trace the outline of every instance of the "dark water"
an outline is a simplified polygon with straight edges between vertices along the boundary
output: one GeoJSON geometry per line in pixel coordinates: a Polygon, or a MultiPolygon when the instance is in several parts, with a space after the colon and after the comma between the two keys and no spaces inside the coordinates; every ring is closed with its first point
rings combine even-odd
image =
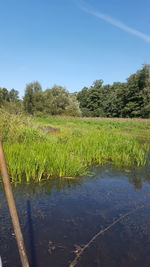
{"type": "MultiPolygon", "coordinates": [[[[110,267],[150,267],[150,172],[149,168],[133,170],[129,172],[121,171],[108,166],[94,169],[94,177],[92,177],[73,180],[63,179],[53,179],[49,182],[43,182],[39,185],[27,184],[18,185],[13,187],[18,211],[30,261],[31,266],[38,267],[54,267],[69,266],[69,264],[76,256],[75,251],[86,244],[96,233],[105,228],[122,215],[134,210],[130,215],[125,217],[96,239],[84,252],[81,256],[76,266],[89,267],[93,266],[110,267]],[[135,208],[141,205],[145,207],[135,210],[135,208]]],[[[16,243],[2,188],[0,186],[0,255],[2,256],[3,266],[8,267],[18,267],[20,264],[16,243]]]]}

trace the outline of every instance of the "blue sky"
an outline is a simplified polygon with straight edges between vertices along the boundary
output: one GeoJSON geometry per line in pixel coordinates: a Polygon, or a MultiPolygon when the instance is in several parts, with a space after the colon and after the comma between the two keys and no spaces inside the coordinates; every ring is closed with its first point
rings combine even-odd
{"type": "Polygon", "coordinates": [[[149,17],[150,4],[150,0],[128,0],[124,1],[116,0],[88,0],[86,1],[78,0],[0,0],[0,87],[5,87],[9,89],[14,88],[18,90],[22,97],[26,83],[37,80],[41,83],[43,89],[49,88],[56,84],[64,86],[71,92],[78,91],[85,86],[89,86],[97,79],[103,79],[105,84],[117,81],[124,81],[132,73],[141,67],[143,63],[150,63],[150,15],[149,17]]]}

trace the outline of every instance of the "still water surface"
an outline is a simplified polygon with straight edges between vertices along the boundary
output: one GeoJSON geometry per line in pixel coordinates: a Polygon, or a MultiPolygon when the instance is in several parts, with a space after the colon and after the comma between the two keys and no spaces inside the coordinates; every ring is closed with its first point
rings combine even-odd
{"type": "MultiPolygon", "coordinates": [[[[99,236],[84,252],[81,256],[76,266],[79,267],[92,267],[96,266],[105,267],[146,267],[150,266],[150,169],[146,168],[129,171],[121,171],[109,166],[93,169],[94,177],[86,177],[78,179],[53,179],[48,182],[43,182],[40,184],[21,184],[13,187],[16,202],[27,249],[30,260],[31,267],[69,267],[69,263],[75,258],[77,251],[87,243],[96,233],[105,228],[122,215],[135,209],[136,206],[144,205],[144,207],[135,211],[121,220],[104,233],[99,236]]],[[[20,267],[20,263],[14,235],[3,192],[2,186],[0,186],[0,252],[4,267],[20,267]]]]}

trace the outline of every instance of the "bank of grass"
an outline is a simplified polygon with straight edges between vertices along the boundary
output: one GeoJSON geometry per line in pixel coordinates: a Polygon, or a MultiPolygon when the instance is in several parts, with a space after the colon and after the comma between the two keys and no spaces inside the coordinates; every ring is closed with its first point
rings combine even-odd
{"type": "Polygon", "coordinates": [[[148,135],[148,129],[150,129],[150,121],[142,121],[124,120],[90,119],[68,118],[30,118],[23,115],[12,115],[2,112],[0,115],[0,131],[3,139],[5,152],[9,170],[12,181],[17,182],[24,180],[28,182],[32,180],[39,181],[44,178],[47,179],[53,176],[64,177],[71,177],[82,176],[89,173],[88,169],[92,164],[101,165],[109,163],[119,167],[124,167],[141,166],[145,164],[146,158],[147,142],[141,142],[140,138],[135,135],[139,135],[139,130],[141,130],[141,135],[147,137],[148,135]],[[43,132],[40,128],[41,125],[51,126],[60,129],[60,132],[50,133],[43,132]]]}
{"type": "Polygon", "coordinates": [[[125,135],[137,136],[140,139],[144,138],[145,139],[149,139],[150,137],[150,119],[142,119],[116,118],[77,118],[57,117],[52,117],[50,118],[34,118],[35,122],[42,124],[50,124],[54,125],[58,127],[62,127],[69,128],[71,124],[72,129],[73,128],[77,128],[78,126],[83,128],[87,128],[94,127],[95,129],[109,131],[116,133],[121,133],[125,135]]]}

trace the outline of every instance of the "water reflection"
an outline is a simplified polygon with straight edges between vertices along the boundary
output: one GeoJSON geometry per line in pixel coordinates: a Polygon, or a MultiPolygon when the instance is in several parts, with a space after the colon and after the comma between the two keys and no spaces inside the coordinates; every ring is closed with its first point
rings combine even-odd
{"type": "MultiPolygon", "coordinates": [[[[44,180],[39,183],[35,183],[33,182],[29,183],[29,184],[24,182],[20,183],[12,184],[13,188],[15,192],[15,196],[19,196],[22,192],[22,191],[26,192],[32,197],[35,195],[40,194],[40,196],[48,194],[55,191],[58,192],[64,190],[68,188],[72,188],[72,189],[82,185],[87,177],[78,178],[80,177],[76,178],[52,178],[49,180],[44,180]]],[[[104,167],[91,168],[90,174],[91,174],[90,180],[94,178],[97,174],[99,179],[103,178],[104,175],[107,180],[107,170],[111,173],[112,171],[113,175],[112,178],[116,177],[116,178],[120,179],[121,178],[122,180],[122,174],[124,174],[128,179],[129,183],[133,184],[135,190],[136,189],[141,189],[142,187],[143,182],[145,182],[150,183],[150,166],[143,167],[139,168],[127,169],[128,170],[123,169],[117,170],[110,166],[104,167]]],[[[0,192],[3,192],[3,188],[1,182],[0,185],[0,192]]]]}
{"type": "MultiPolygon", "coordinates": [[[[54,191],[58,192],[64,190],[68,188],[75,188],[82,185],[87,177],[78,178],[80,177],[76,178],[52,178],[48,180],[44,180],[39,183],[35,183],[33,182],[29,183],[29,184],[25,182],[19,183],[13,183],[12,185],[15,192],[15,196],[19,196],[22,192],[23,191],[30,195],[30,197],[38,194],[43,195],[49,194],[54,191]]],[[[113,175],[112,178],[117,177],[115,178],[120,178],[120,176],[122,180],[122,174],[126,176],[128,179],[129,183],[133,184],[135,190],[136,189],[141,189],[142,187],[143,182],[145,182],[150,183],[150,164],[145,167],[128,169],[123,169],[117,170],[111,166],[106,166],[102,167],[92,168],[89,172],[91,175],[91,179],[97,175],[99,179],[103,178],[104,175],[107,180],[107,169],[109,173],[109,176],[112,171],[113,175]]],[[[0,192],[3,192],[3,188],[1,182],[0,185],[0,192]]]]}
{"type": "MultiPolygon", "coordinates": [[[[83,180],[82,178],[70,178],[72,179],[64,178],[52,178],[49,180],[42,181],[39,183],[33,183],[35,182],[27,183],[24,182],[20,183],[12,184],[13,188],[13,189],[15,192],[15,196],[19,196],[20,195],[22,191],[27,192],[27,194],[28,194],[33,197],[33,196],[38,194],[43,195],[49,194],[54,191],[58,192],[70,187],[75,188],[78,186],[80,186],[82,184],[83,180]]],[[[2,184],[0,184],[0,191],[3,191],[2,184]]]]}
{"type": "Polygon", "coordinates": [[[132,172],[128,174],[128,177],[129,183],[133,184],[135,190],[136,189],[141,189],[143,184],[143,182],[145,182],[150,183],[150,166],[147,165],[146,167],[136,168],[131,171],[132,172]]]}

